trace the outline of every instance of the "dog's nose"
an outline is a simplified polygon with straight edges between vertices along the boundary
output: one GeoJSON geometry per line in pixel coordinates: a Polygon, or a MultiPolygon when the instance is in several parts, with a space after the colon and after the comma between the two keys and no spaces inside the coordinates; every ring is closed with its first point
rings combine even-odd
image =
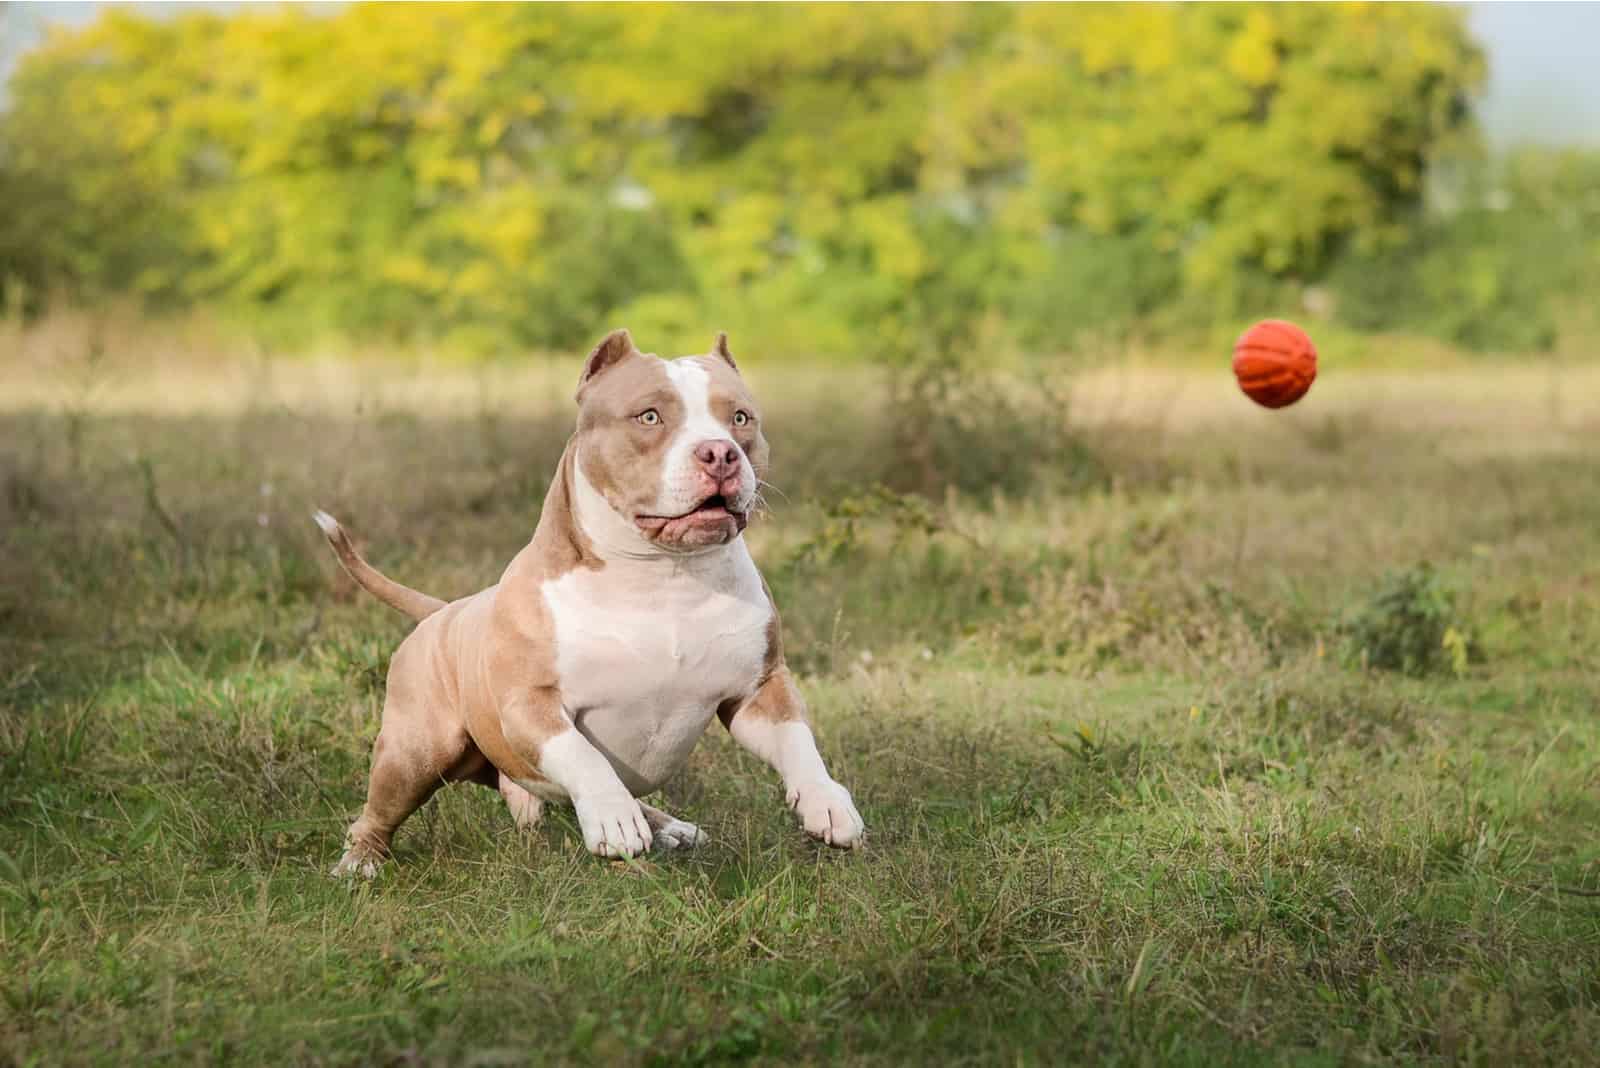
{"type": "Polygon", "coordinates": [[[726,439],[713,439],[699,443],[694,450],[695,458],[708,475],[716,479],[720,480],[738,472],[741,455],[738,445],[733,441],[726,439]]]}

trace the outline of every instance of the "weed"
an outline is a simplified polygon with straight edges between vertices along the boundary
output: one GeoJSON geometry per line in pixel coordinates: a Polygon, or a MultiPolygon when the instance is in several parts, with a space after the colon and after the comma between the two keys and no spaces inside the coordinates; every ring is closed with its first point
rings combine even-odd
{"type": "Polygon", "coordinates": [[[824,519],[819,529],[790,552],[784,567],[803,568],[809,565],[837,563],[863,550],[868,530],[885,525],[890,529],[893,549],[901,549],[914,534],[929,536],[955,532],[947,517],[943,516],[923,497],[899,493],[879,485],[865,493],[846,496],[825,506],[824,519]]]}

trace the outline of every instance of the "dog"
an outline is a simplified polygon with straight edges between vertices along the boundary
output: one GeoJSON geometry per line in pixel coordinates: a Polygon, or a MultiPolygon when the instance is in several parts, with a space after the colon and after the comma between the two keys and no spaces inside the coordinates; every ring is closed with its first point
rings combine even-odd
{"type": "Polygon", "coordinates": [[[779,614],[741,536],[770,457],[759,410],[721,333],[708,354],[667,360],[637,350],[627,330],[615,330],[588,354],[577,389],[577,428],[565,448],[531,540],[492,587],[448,603],[393,581],[366,563],[337,519],[319,510],[314,517],[348,574],[375,597],[418,622],[393,655],[364,809],[352,825],[334,874],[372,877],[389,856],[395,830],[445,782],[471,781],[499,789],[519,827],[536,825],[548,800],[572,804],[588,851],[601,857],[632,858],[651,850],[699,846],[707,837],[694,825],[639,801],[680,769],[714,716],[740,744],[774,768],[805,833],[838,849],[860,845],[865,827],[849,792],[828,774],[808,722],[805,703],[784,660],[779,614]]]}

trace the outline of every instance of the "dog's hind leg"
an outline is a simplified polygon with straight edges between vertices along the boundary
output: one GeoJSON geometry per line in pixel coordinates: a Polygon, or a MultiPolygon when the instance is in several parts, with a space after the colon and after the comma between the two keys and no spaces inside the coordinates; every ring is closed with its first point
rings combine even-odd
{"type": "Polygon", "coordinates": [[[361,814],[351,826],[346,837],[346,851],[333,870],[334,876],[357,875],[371,879],[386,859],[394,832],[407,817],[424,803],[443,782],[441,770],[418,758],[421,754],[409,753],[388,736],[389,731],[380,731],[375,747],[366,803],[361,814]]]}
{"type": "Polygon", "coordinates": [[[332,872],[335,876],[358,875],[371,879],[388,856],[393,833],[407,817],[428,800],[441,785],[460,777],[459,768],[473,752],[469,743],[450,747],[454,752],[443,752],[429,739],[389,729],[387,724],[376,741],[366,804],[347,832],[345,853],[332,872]]]}
{"type": "Polygon", "coordinates": [[[498,775],[498,791],[506,802],[517,827],[522,830],[530,830],[537,826],[542,817],[544,802],[537,796],[518,784],[501,771],[498,775]]]}
{"type": "Polygon", "coordinates": [[[660,810],[641,802],[640,806],[647,822],[653,833],[653,844],[655,849],[662,850],[697,847],[708,842],[708,836],[693,824],[676,818],[660,810]]]}

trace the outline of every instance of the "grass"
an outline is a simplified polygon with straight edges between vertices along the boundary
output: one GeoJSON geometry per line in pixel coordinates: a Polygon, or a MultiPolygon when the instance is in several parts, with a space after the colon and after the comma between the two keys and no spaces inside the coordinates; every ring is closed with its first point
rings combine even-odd
{"type": "Polygon", "coordinates": [[[869,824],[869,848],[847,856],[812,847],[792,825],[773,777],[713,729],[663,802],[708,830],[713,843],[697,853],[616,866],[586,856],[569,813],[521,835],[494,794],[467,786],[444,791],[399,833],[397,860],[372,885],[345,886],[326,877],[361,795],[388,660],[404,622],[344,583],[305,515],[314,502],[344,517],[381,567],[431,593],[458,595],[490,583],[526,537],[569,422],[573,363],[493,368],[192,358],[110,350],[86,366],[69,340],[24,338],[0,369],[0,1056],[16,1064],[217,1061],[363,1063],[1579,1063],[1600,1047],[1600,552],[1600,371],[1458,366],[1400,374],[1326,368],[1306,403],[1276,415],[1249,408],[1219,371],[1112,370],[904,391],[866,372],[754,369],[776,448],[774,512],[749,535],[778,597],[830,766],[853,791],[869,824]],[[1479,650],[1415,676],[1364,668],[1348,622],[1382,611],[1395,579],[1421,564],[1479,650]]]}

